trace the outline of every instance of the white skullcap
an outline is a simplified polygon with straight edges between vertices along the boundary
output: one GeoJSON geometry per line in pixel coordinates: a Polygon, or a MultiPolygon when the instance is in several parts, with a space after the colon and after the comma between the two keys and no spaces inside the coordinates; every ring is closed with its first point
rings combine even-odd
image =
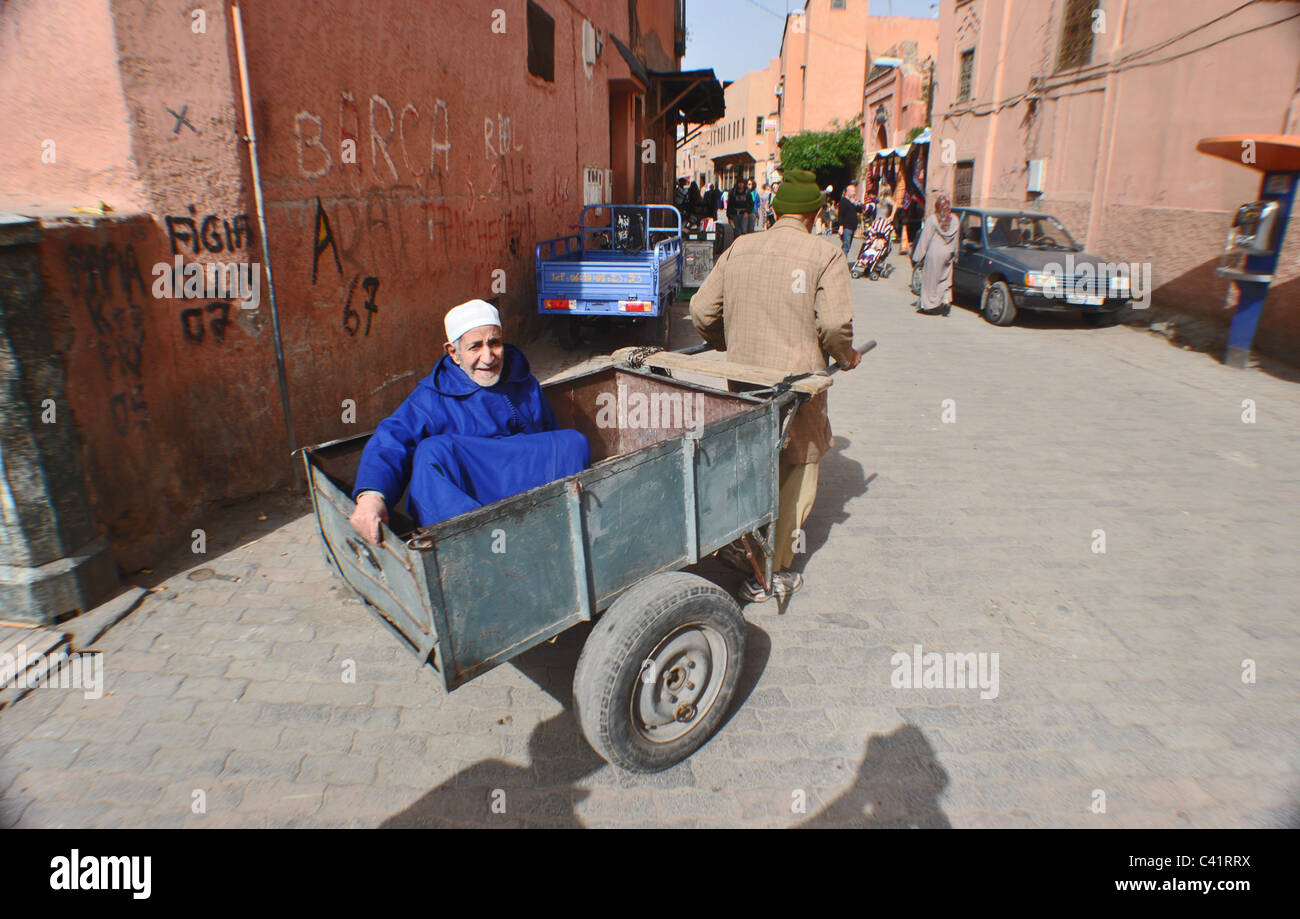
{"type": "Polygon", "coordinates": [[[475,299],[458,305],[450,310],[445,316],[444,323],[448,342],[456,343],[463,334],[477,327],[491,325],[502,327],[499,312],[492,304],[480,299],[475,299]]]}

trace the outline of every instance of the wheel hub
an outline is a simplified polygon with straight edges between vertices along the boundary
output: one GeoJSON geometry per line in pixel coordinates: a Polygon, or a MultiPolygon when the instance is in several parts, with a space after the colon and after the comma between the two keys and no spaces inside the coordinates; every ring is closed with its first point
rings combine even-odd
{"type": "Polygon", "coordinates": [[[642,672],[646,678],[637,680],[631,702],[633,722],[643,736],[652,742],[663,743],[674,741],[690,731],[710,709],[720,691],[727,664],[726,646],[721,634],[703,623],[679,628],[661,641],[643,665],[642,672]]]}

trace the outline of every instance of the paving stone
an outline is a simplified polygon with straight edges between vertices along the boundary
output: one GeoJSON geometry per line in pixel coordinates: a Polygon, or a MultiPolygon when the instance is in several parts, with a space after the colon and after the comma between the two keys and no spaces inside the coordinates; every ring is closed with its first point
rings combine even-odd
{"type": "Polygon", "coordinates": [[[134,738],[133,745],[154,744],[171,747],[196,747],[202,745],[212,730],[210,726],[200,722],[151,722],[143,726],[134,738]]]}
{"type": "Polygon", "coordinates": [[[333,784],[362,784],[375,782],[379,757],[352,754],[344,756],[307,754],[302,760],[296,780],[304,782],[325,782],[333,784]]]}
{"type": "Polygon", "coordinates": [[[220,777],[225,781],[276,779],[291,781],[298,777],[304,755],[296,752],[255,753],[235,751],[228,756],[220,777]]]}

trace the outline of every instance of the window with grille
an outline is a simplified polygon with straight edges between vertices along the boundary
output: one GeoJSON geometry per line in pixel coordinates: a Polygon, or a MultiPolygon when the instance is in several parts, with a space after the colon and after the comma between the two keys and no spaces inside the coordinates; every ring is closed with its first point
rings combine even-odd
{"type": "Polygon", "coordinates": [[[763,128],[763,118],[760,114],[760,116],[756,116],[755,127],[755,134],[761,136],[763,128]]]}
{"type": "Polygon", "coordinates": [[[1057,63],[1057,71],[1083,67],[1090,63],[1093,43],[1093,13],[1098,8],[1099,0],[1067,0],[1063,21],[1057,63]]]}
{"type": "Polygon", "coordinates": [[[832,0],[831,5],[831,9],[846,9],[846,0],[832,0]]]}
{"type": "Polygon", "coordinates": [[[972,91],[974,48],[961,53],[956,102],[966,102],[970,100],[972,91]]]}
{"type": "Polygon", "coordinates": [[[973,173],[974,165],[973,161],[963,161],[956,164],[954,180],[954,191],[951,202],[953,206],[969,206],[971,202],[971,192],[973,181],[973,173]]]}
{"type": "Polygon", "coordinates": [[[539,6],[530,0],[527,5],[527,63],[529,73],[549,82],[554,82],[554,19],[539,6]]]}

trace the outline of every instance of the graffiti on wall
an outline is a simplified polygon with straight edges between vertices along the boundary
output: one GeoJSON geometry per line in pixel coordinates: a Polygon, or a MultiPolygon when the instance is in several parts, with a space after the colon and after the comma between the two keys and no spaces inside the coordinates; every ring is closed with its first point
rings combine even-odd
{"type": "Polygon", "coordinates": [[[225,333],[231,322],[229,316],[231,304],[227,301],[212,301],[201,307],[197,306],[187,308],[181,311],[180,316],[183,334],[186,340],[194,344],[203,344],[210,328],[214,341],[221,342],[225,340],[225,333]],[[207,316],[207,322],[205,327],[205,312],[207,316]]]}
{"type": "Polygon", "coordinates": [[[398,167],[399,161],[410,178],[422,186],[428,176],[445,176],[450,170],[450,115],[447,101],[438,98],[424,111],[410,101],[396,108],[380,94],[371,94],[366,101],[366,130],[363,138],[362,118],[356,97],[349,89],[340,91],[337,143],[328,141],[325,119],[315,111],[304,109],[294,115],[294,134],[299,174],[304,179],[318,179],[330,175],[335,169],[356,167],[360,176],[367,164],[376,181],[382,184],[401,184],[403,180],[398,167]]]}
{"type": "Polygon", "coordinates": [[[124,436],[133,429],[146,427],[150,421],[148,405],[141,396],[145,333],[143,304],[148,300],[145,283],[133,244],[127,243],[122,246],[109,242],[101,245],[68,243],[64,249],[71,295],[86,311],[94,334],[93,345],[98,355],[106,384],[107,405],[116,430],[124,436]]]}
{"type": "MultiPolygon", "coordinates": [[[[353,273],[343,302],[342,329],[351,337],[355,338],[362,325],[362,314],[353,307],[357,287],[359,282],[363,292],[361,308],[364,312],[364,338],[370,335],[374,316],[380,311],[375,299],[381,282],[374,276],[363,276],[364,272],[353,273]]],[[[312,250],[312,285],[317,282],[320,257],[327,249],[332,253],[335,266],[340,277],[344,274],[337,243],[328,212],[318,196],[316,200],[312,250]]]]}
{"type": "Polygon", "coordinates": [[[189,205],[189,215],[164,215],[164,222],[173,255],[180,254],[182,244],[189,247],[186,254],[199,255],[203,252],[213,253],[230,252],[245,248],[252,240],[247,214],[238,214],[228,218],[215,214],[205,215],[200,221],[195,205],[189,205]]]}
{"type": "Polygon", "coordinates": [[[543,183],[534,183],[534,165],[517,118],[510,112],[477,113],[454,125],[452,108],[443,99],[401,102],[382,94],[344,89],[332,100],[304,104],[292,118],[297,174],[320,189],[310,223],[301,230],[310,232],[310,278],[333,309],[342,308],[340,325],[348,337],[365,338],[375,328],[385,301],[378,296],[389,270],[410,277],[456,277],[453,283],[488,291],[505,266],[531,262],[539,218],[549,224],[574,210],[576,190],[574,177],[558,170],[543,183]],[[453,134],[458,140],[460,155],[453,158],[453,134]]]}

